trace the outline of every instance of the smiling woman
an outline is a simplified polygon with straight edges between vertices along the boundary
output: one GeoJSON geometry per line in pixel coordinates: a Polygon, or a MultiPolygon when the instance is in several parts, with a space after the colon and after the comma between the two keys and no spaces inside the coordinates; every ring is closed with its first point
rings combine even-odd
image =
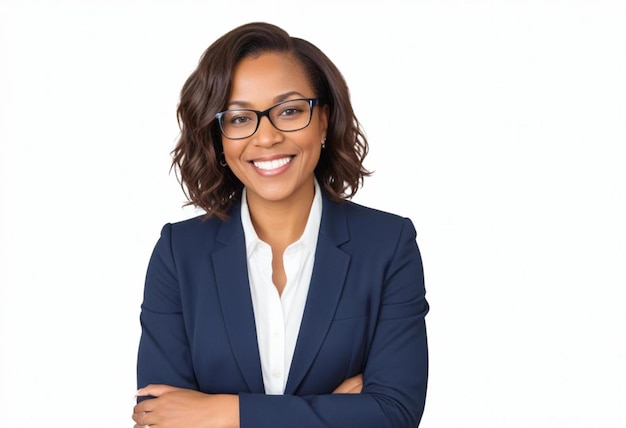
{"type": "Polygon", "coordinates": [[[134,426],[188,427],[417,427],[425,406],[428,359],[425,318],[429,308],[425,296],[422,265],[414,228],[409,219],[349,202],[369,173],[362,165],[369,145],[353,112],[346,83],[334,64],[310,42],[292,37],[272,24],[252,23],[233,29],[210,46],[183,87],[178,112],[182,133],[172,157],[190,204],[206,210],[204,215],[163,227],[148,267],[141,316],[142,333],[137,364],[138,402],[133,411],[134,426]]]}
{"type": "MultiPolygon", "coordinates": [[[[297,215],[300,219],[306,220],[314,192],[314,171],[320,156],[321,147],[326,138],[328,119],[328,108],[324,104],[315,109],[311,107],[316,101],[314,91],[302,67],[289,56],[281,53],[266,53],[242,59],[234,71],[231,98],[230,106],[247,106],[263,108],[279,101],[267,111],[278,111],[267,117],[274,120],[257,121],[248,138],[233,140],[226,133],[223,147],[226,163],[246,188],[248,206],[260,206],[259,215],[269,214],[279,202],[285,208],[297,207],[302,212],[297,215]],[[282,130],[275,126],[280,123],[282,130]]],[[[292,230],[293,235],[288,238],[293,243],[302,231],[302,224],[292,230]]],[[[266,243],[274,232],[268,231],[270,236],[260,236],[266,243]]]]}

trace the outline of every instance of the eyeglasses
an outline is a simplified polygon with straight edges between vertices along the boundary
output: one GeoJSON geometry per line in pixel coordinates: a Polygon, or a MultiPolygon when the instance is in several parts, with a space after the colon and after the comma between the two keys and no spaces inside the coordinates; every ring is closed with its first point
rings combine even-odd
{"type": "Polygon", "coordinates": [[[235,140],[247,138],[251,136],[257,131],[262,117],[266,116],[274,127],[280,131],[287,132],[297,131],[306,128],[311,122],[313,107],[321,104],[321,100],[316,98],[304,98],[300,99],[293,99],[281,102],[263,111],[248,109],[237,109],[229,110],[218,113],[215,117],[218,121],[222,133],[226,138],[235,140]]]}

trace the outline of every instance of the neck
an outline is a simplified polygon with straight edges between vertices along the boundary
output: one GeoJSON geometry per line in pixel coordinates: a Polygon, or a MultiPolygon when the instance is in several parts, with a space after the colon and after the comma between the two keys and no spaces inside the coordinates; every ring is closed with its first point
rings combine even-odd
{"type": "Polygon", "coordinates": [[[298,240],[302,235],[306,226],[314,196],[315,189],[313,184],[308,188],[286,201],[269,201],[248,197],[247,201],[252,223],[260,239],[274,248],[285,248],[290,244],[298,240]]]}

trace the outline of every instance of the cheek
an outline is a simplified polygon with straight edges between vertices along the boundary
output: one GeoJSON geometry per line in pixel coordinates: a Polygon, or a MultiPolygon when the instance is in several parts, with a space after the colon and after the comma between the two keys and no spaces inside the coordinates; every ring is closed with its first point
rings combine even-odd
{"type": "MultiPolygon", "coordinates": [[[[222,162],[225,161],[227,165],[225,168],[229,168],[231,171],[238,179],[243,181],[243,167],[241,163],[242,147],[236,144],[228,144],[224,146],[224,153],[219,155],[222,162]]],[[[230,140],[228,143],[232,143],[230,140]]]]}
{"type": "Polygon", "coordinates": [[[316,133],[313,135],[311,135],[301,141],[299,145],[302,151],[307,157],[307,162],[310,163],[316,164],[319,159],[321,151],[321,143],[322,137],[316,133]]]}
{"type": "Polygon", "coordinates": [[[303,136],[299,144],[303,151],[314,152],[318,152],[321,150],[322,140],[325,134],[317,129],[313,127],[310,132],[303,136]]]}
{"type": "Polygon", "coordinates": [[[306,159],[304,165],[303,164],[304,169],[308,172],[313,173],[318,164],[320,160],[321,154],[321,142],[320,144],[310,148],[306,155],[306,159]]]}
{"type": "Polygon", "coordinates": [[[229,141],[223,142],[223,153],[219,155],[224,157],[228,161],[236,161],[241,155],[243,148],[243,146],[235,141],[229,141]]]}

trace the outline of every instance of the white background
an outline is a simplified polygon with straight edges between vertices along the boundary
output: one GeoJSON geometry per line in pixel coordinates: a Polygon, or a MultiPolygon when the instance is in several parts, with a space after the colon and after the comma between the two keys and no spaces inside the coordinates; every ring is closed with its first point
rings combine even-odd
{"type": "Polygon", "coordinates": [[[336,62],[350,84],[355,110],[369,137],[372,150],[365,165],[376,172],[354,200],[412,218],[418,231],[431,310],[427,318],[432,371],[422,428],[583,427],[626,427],[626,1],[353,1],[67,1],[12,1],[0,1],[1,278],[1,366],[0,427],[129,427],[135,387],[135,361],[139,332],[138,316],[146,265],[162,224],[198,214],[190,208],[182,209],[183,195],[168,163],[178,133],[175,111],[179,90],[207,45],[236,25],[255,20],[271,21],[319,46],[336,62]]]}

